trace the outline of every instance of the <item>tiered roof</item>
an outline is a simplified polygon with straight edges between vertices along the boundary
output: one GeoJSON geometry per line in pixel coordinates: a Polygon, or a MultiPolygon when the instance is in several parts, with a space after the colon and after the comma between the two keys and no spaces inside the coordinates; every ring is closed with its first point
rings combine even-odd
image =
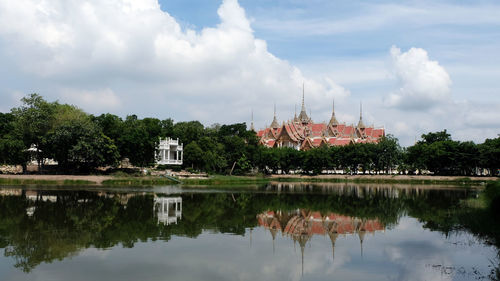
{"type": "Polygon", "coordinates": [[[304,100],[304,92],[302,98],[302,105],[300,114],[292,119],[279,125],[276,115],[276,106],[275,108],[273,121],[269,127],[257,132],[261,144],[270,147],[280,147],[285,146],[305,150],[323,145],[334,146],[342,146],[354,143],[377,143],[381,137],[385,136],[385,132],[384,128],[376,128],[372,126],[365,126],[362,117],[362,107],[360,104],[360,118],[357,125],[347,125],[338,121],[335,115],[335,111],[334,104],[332,104],[332,115],[329,123],[314,123],[311,118],[307,115],[304,100]]]}

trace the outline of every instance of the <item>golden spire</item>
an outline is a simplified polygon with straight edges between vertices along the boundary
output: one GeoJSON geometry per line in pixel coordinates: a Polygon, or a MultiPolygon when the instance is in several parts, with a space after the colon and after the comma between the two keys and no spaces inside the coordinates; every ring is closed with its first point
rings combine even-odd
{"type": "Polygon", "coordinates": [[[305,124],[305,123],[309,123],[311,121],[309,117],[307,115],[305,105],[305,96],[304,83],[303,85],[303,89],[302,102],[301,111],[298,117],[299,121],[305,124]]]}
{"type": "Polygon", "coordinates": [[[363,229],[359,231],[358,234],[360,240],[360,244],[361,258],[363,257],[363,243],[366,231],[363,229]]]}
{"type": "Polygon", "coordinates": [[[253,110],[252,108],[251,115],[251,123],[250,130],[255,132],[254,124],[253,115],[253,110]]]}
{"type": "Polygon", "coordinates": [[[332,263],[334,262],[335,250],[335,243],[338,236],[338,233],[334,232],[328,232],[328,234],[330,238],[332,245],[332,263]]]}
{"type": "Polygon", "coordinates": [[[335,116],[334,99],[332,102],[332,116],[329,122],[329,125],[337,125],[339,124],[335,116]]]}
{"type": "Polygon", "coordinates": [[[365,126],[362,120],[362,104],[360,101],[360,117],[357,127],[360,128],[365,128],[365,126]]]}
{"type": "Polygon", "coordinates": [[[293,121],[296,122],[300,121],[298,120],[296,112],[297,110],[296,111],[297,107],[295,103],[294,116],[293,121]]]}
{"type": "Polygon", "coordinates": [[[276,111],[276,104],[274,104],[274,117],[270,127],[273,128],[278,128],[280,127],[278,121],[277,122],[276,111]]]}

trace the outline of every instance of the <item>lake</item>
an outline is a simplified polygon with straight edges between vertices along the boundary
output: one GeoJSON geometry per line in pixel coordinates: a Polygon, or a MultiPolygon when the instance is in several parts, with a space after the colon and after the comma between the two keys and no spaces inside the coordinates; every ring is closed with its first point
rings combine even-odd
{"type": "Polygon", "coordinates": [[[496,224],[479,210],[467,207],[480,193],[475,189],[436,186],[364,184],[328,184],[275,183],[260,185],[221,187],[182,187],[178,186],[105,188],[89,187],[0,187],[0,275],[0,280],[282,280],[485,280],[498,278],[498,248],[494,245],[496,224]]]}

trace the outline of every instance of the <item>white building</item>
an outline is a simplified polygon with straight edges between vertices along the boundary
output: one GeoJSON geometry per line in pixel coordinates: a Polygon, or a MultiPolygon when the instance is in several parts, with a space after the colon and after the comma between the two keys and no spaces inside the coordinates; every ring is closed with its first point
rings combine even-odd
{"type": "Polygon", "coordinates": [[[179,143],[178,139],[175,140],[170,138],[160,139],[157,151],[155,153],[156,165],[182,165],[183,155],[183,145],[179,143]]]}

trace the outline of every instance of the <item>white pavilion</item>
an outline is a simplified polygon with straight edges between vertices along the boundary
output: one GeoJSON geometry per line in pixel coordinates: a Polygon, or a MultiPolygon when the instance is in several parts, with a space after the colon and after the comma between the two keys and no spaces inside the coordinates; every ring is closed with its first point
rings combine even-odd
{"type": "Polygon", "coordinates": [[[179,139],[165,138],[160,140],[157,151],[155,153],[156,165],[182,165],[183,155],[183,144],[179,143],[179,139]]]}

